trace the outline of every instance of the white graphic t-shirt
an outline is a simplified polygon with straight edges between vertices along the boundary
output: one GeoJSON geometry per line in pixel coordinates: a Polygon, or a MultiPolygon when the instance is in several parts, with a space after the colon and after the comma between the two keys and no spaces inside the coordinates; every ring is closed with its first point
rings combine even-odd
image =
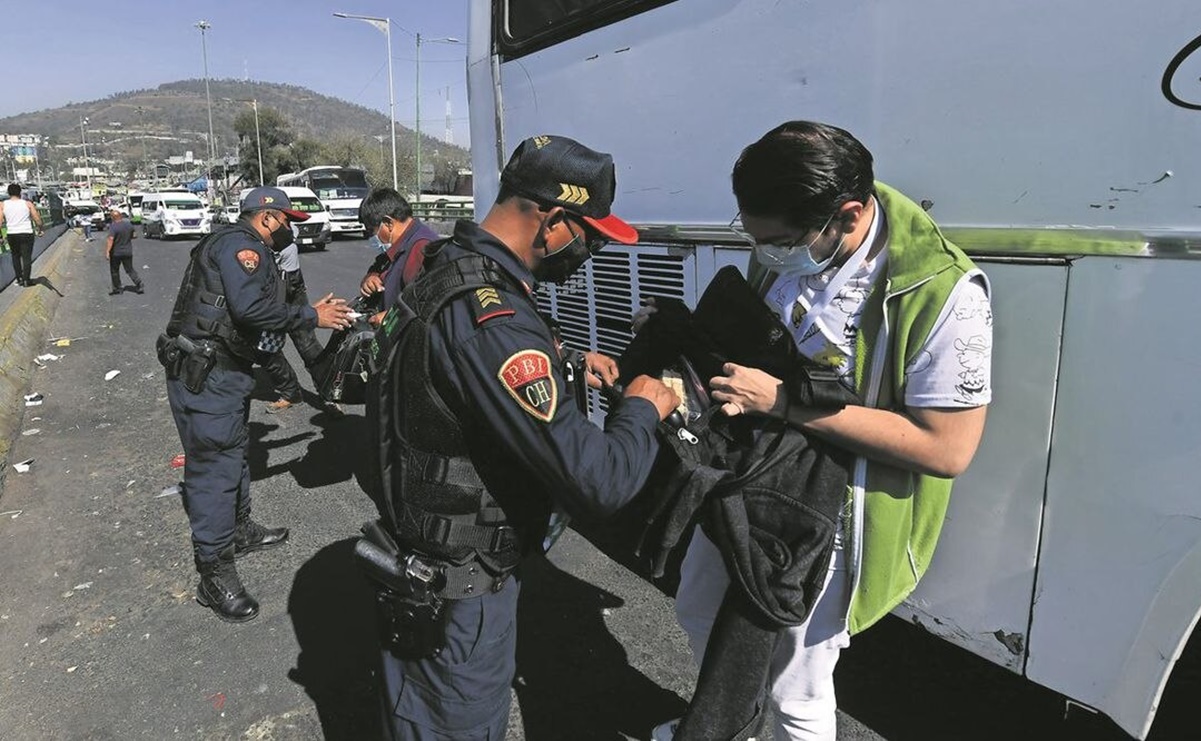
{"type": "MultiPolygon", "coordinates": [[[[842,265],[814,275],[779,274],[764,298],[791,331],[800,353],[837,373],[848,387],[854,387],[856,337],[865,302],[886,264],[888,235],[882,208],[877,200],[874,219],[863,245],[842,265]]],[[[992,318],[987,281],[981,272],[966,275],[957,286],[923,347],[906,370],[905,405],[913,407],[977,407],[991,402],[991,380],[992,318]]]]}

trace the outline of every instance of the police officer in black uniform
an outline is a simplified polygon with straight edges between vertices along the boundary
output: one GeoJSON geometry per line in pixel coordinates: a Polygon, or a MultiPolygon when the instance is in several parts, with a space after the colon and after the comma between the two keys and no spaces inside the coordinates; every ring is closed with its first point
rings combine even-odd
{"type": "Polygon", "coordinates": [[[281,544],[289,536],[287,528],[267,528],[251,519],[250,480],[247,461],[249,397],[254,387],[252,365],[281,350],[286,332],[305,327],[341,328],[350,324],[346,302],[328,295],[311,307],[286,304],[284,284],[273,253],[285,248],[294,238],[290,222],[308,219],[307,214],[293,210],[289,199],[280,189],[265,187],[252,190],[243,200],[240,221],[203,239],[192,251],[166,332],[158,341],[159,358],[166,368],[168,398],[185,453],[183,502],[191,524],[195,564],[200,576],[196,599],[226,621],[241,622],[258,616],[258,602],[245,591],[234,564],[235,556],[281,544]]]}
{"type": "Polygon", "coordinates": [[[630,500],[645,482],[657,451],[655,428],[680,402],[658,379],[634,378],[608,416],[604,431],[591,423],[582,407],[585,375],[595,385],[616,379],[616,365],[609,358],[566,351],[537,309],[533,292],[539,280],[563,281],[609,240],[635,243],[637,231],[610,213],[616,180],[612,158],[561,136],[538,136],[521,143],[503,172],[499,197],[482,222],[458,221],[452,239],[427,246],[423,271],[383,319],[377,338],[378,398],[372,400],[381,458],[380,474],[385,506],[384,535],[367,525],[368,541],[392,549],[393,582],[378,594],[386,648],[383,655],[385,716],[392,739],[504,738],[515,666],[515,626],[521,556],[542,553],[549,515],[557,505],[576,517],[608,515],[630,500]]]}

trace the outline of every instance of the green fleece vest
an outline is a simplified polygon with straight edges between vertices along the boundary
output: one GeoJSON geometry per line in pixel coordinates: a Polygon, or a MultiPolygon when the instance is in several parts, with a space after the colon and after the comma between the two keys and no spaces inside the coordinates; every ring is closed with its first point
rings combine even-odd
{"type": "MultiPolygon", "coordinates": [[[[856,343],[855,383],[863,399],[871,397],[870,384],[877,371],[872,365],[879,341],[885,343],[875,408],[899,411],[904,407],[905,369],[923,347],[954,287],[975,265],[957,246],[945,239],[929,216],[916,203],[879,181],[874,185],[888,222],[888,252],[884,278],[874,286],[862,313],[856,343]]],[[[863,516],[862,555],[847,625],[852,634],[867,628],[899,604],[912,591],[930,563],[949,502],[952,480],[923,475],[874,461],[867,461],[863,516]]],[[[771,287],[762,269],[752,259],[749,277],[751,284],[771,287]]]]}

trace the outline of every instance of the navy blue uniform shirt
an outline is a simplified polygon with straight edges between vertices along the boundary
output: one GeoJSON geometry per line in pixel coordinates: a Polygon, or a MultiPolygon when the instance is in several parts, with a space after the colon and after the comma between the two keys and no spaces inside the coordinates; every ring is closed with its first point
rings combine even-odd
{"type": "Polygon", "coordinates": [[[296,306],[286,303],[280,272],[275,262],[275,254],[256,235],[240,225],[236,225],[213,237],[206,249],[208,262],[219,270],[229,312],[234,324],[247,335],[263,331],[287,332],[296,329],[315,328],[317,324],[317,313],[311,306],[296,306]]]}
{"type": "MultiPolygon", "coordinates": [[[[646,482],[659,446],[654,433],[660,417],[653,403],[641,398],[625,399],[608,414],[604,431],[594,425],[579,408],[563,375],[560,351],[551,332],[530,296],[502,288],[466,292],[448,305],[431,323],[430,372],[436,388],[460,421],[473,461],[486,485],[515,525],[530,525],[527,518],[544,515],[552,499],[574,516],[606,516],[628,502],[646,482]]],[[[426,268],[475,252],[491,258],[529,294],[536,282],[527,266],[494,237],[471,221],[458,221],[452,240],[426,268]]]]}

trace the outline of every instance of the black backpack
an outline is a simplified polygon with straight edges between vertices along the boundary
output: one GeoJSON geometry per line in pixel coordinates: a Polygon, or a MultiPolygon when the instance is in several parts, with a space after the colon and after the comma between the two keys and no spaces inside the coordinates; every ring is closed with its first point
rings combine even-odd
{"type": "Polygon", "coordinates": [[[376,329],[368,322],[369,310],[360,297],[351,303],[351,308],[364,315],[355,319],[350,327],[332,333],[324,349],[314,364],[312,374],[318,395],[325,401],[349,404],[365,404],[369,367],[370,347],[376,336],[376,329]]]}

